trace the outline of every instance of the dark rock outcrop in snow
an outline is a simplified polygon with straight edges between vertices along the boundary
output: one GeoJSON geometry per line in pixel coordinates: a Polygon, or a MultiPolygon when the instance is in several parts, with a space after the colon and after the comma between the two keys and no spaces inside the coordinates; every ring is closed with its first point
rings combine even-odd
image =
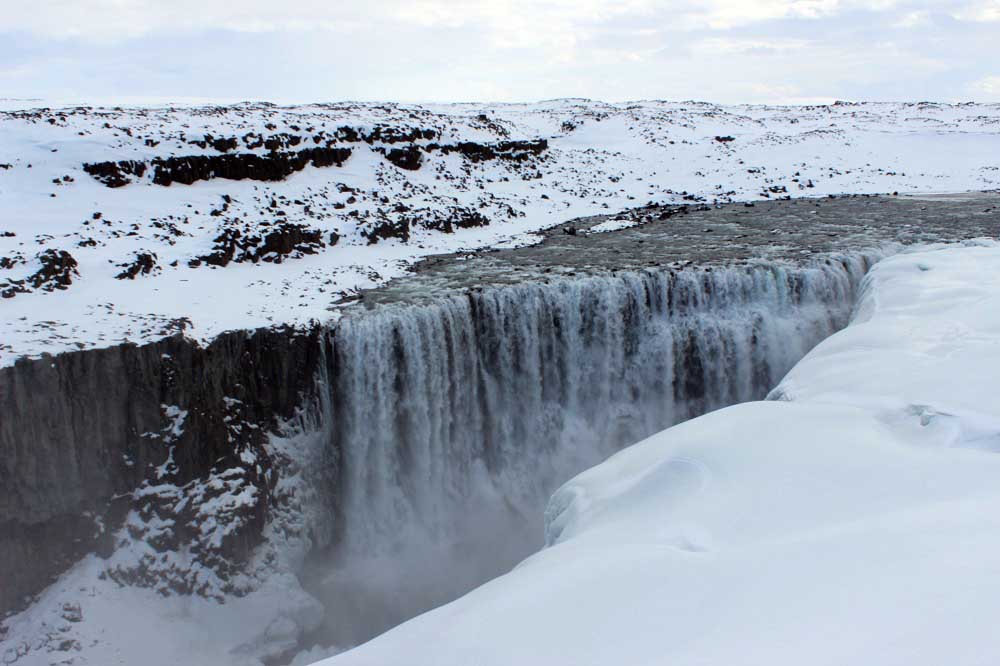
{"type": "MultiPolygon", "coordinates": [[[[272,152],[267,154],[245,153],[214,155],[198,155],[158,158],[153,159],[150,164],[153,171],[152,183],[167,186],[175,183],[187,184],[219,178],[233,180],[280,181],[309,165],[319,168],[342,165],[351,155],[351,148],[319,146],[290,152],[272,152]]],[[[83,165],[86,171],[108,187],[120,187],[133,182],[131,175],[141,179],[147,168],[145,162],[129,161],[107,162],[83,165]]]]}
{"type": "Polygon", "coordinates": [[[154,184],[168,186],[174,183],[191,184],[198,181],[219,178],[234,180],[280,181],[310,165],[318,168],[342,165],[351,155],[350,148],[316,147],[293,152],[276,152],[264,155],[250,153],[160,158],[152,160],[154,184]]]}
{"type": "Polygon", "coordinates": [[[375,244],[382,240],[395,238],[405,243],[409,241],[410,235],[410,220],[407,218],[395,219],[397,220],[382,219],[375,222],[370,228],[362,230],[362,235],[367,241],[369,245],[375,244]]]}
{"type": "Polygon", "coordinates": [[[133,261],[127,264],[123,265],[123,269],[120,273],[116,275],[116,279],[134,279],[139,275],[147,275],[154,271],[156,267],[157,257],[155,253],[138,253],[133,261]]]}
{"type": "MultiPolygon", "coordinates": [[[[239,228],[226,228],[215,240],[215,245],[212,252],[193,261],[191,265],[196,266],[203,262],[209,265],[224,267],[231,262],[241,263],[248,262],[256,263],[260,261],[281,263],[285,257],[314,254],[326,245],[323,240],[323,232],[303,225],[288,223],[280,223],[267,233],[259,234],[244,234],[239,228]]],[[[336,240],[331,235],[331,244],[336,244],[336,240]]]]}
{"type": "Polygon", "coordinates": [[[143,161],[124,160],[123,161],[113,162],[88,163],[83,165],[83,170],[105,185],[112,188],[121,187],[133,182],[133,177],[140,178],[145,174],[147,166],[143,161]]]}
{"type": "MultiPolygon", "coordinates": [[[[40,268],[34,273],[24,279],[14,279],[0,280],[0,298],[11,298],[17,294],[39,289],[44,291],[63,290],[67,289],[72,283],[73,276],[78,275],[76,260],[68,251],[49,249],[39,254],[37,258],[41,264],[40,268]]],[[[1,267],[10,268],[13,264],[13,260],[9,260],[1,267]]]]}
{"type": "Polygon", "coordinates": [[[419,169],[422,164],[422,152],[415,146],[410,146],[406,148],[394,148],[389,150],[385,153],[386,159],[401,169],[414,171],[419,169]]]}
{"type": "Polygon", "coordinates": [[[522,161],[539,156],[548,149],[548,141],[544,139],[515,141],[504,141],[488,144],[473,142],[461,142],[457,144],[447,145],[428,144],[425,149],[429,152],[437,150],[445,154],[456,152],[473,162],[480,162],[496,159],[516,161],[522,161]]]}

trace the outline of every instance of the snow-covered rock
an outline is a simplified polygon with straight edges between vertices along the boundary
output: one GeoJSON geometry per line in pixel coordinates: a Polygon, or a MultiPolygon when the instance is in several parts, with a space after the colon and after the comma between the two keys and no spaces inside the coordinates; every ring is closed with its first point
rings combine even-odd
{"type": "Polygon", "coordinates": [[[1000,655],[1000,639],[992,624],[998,610],[1000,543],[1000,405],[995,386],[1000,370],[1000,244],[934,248],[887,258],[871,271],[852,326],[826,340],[800,362],[766,402],[743,403],[673,427],[629,448],[567,483],[554,495],[547,510],[547,547],[507,574],[360,647],[322,663],[337,666],[396,663],[446,665],[533,664],[993,664],[1000,655]]]}
{"type": "Polygon", "coordinates": [[[20,356],[154,340],[180,331],[203,342],[229,330],[335,319],[344,296],[400,274],[410,262],[429,254],[490,245],[532,242],[534,232],[582,215],[611,212],[648,203],[707,202],[827,194],[982,190],[1000,187],[1000,105],[878,104],[784,107],[655,102],[611,104],[581,100],[559,100],[527,105],[456,105],[338,104],[286,107],[255,103],[228,107],[14,109],[0,113],[0,363],[7,366],[20,356]]]}

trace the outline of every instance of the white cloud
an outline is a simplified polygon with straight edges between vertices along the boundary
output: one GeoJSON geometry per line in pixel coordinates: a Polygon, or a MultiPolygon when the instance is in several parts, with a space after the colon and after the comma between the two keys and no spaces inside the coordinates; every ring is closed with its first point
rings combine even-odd
{"type": "Polygon", "coordinates": [[[971,88],[974,93],[984,94],[992,100],[1000,99],[1000,76],[987,76],[973,83],[971,88]]]}
{"type": "Polygon", "coordinates": [[[931,23],[931,16],[929,11],[925,10],[919,10],[905,13],[892,24],[892,27],[909,29],[918,27],[925,26],[931,23]]]}
{"type": "Polygon", "coordinates": [[[4,10],[0,38],[0,89],[11,95],[36,96],[53,91],[97,91],[105,97],[155,95],[300,100],[359,98],[421,100],[472,99],[514,100],[572,96],[608,98],[698,98],[716,101],[795,101],[838,98],[960,98],[967,94],[987,95],[992,62],[1000,61],[1000,45],[992,34],[991,17],[1000,16],[1000,0],[284,0],[40,0],[34,4],[13,1],[4,10]]]}
{"type": "Polygon", "coordinates": [[[952,14],[961,20],[983,22],[991,22],[1000,21],[1000,0],[983,0],[976,2],[971,2],[965,4],[952,14]]]}
{"type": "MultiPolygon", "coordinates": [[[[314,28],[337,29],[390,22],[422,27],[459,27],[477,25],[518,45],[529,37],[586,28],[624,16],[670,18],[676,25],[691,28],[727,28],[787,17],[819,18],[857,7],[884,9],[896,5],[896,0],[654,0],[296,0],[278,3],[271,0],[170,0],[41,0],[40,4],[20,2],[4,8],[4,30],[23,30],[50,37],[80,36],[107,39],[181,30],[222,29],[254,31],[314,28]]],[[[967,11],[982,11],[975,6],[967,11]]]]}
{"type": "Polygon", "coordinates": [[[805,49],[812,43],[808,40],[800,39],[761,39],[723,38],[719,37],[701,40],[695,43],[694,49],[696,54],[705,55],[772,54],[786,53],[805,49]]]}

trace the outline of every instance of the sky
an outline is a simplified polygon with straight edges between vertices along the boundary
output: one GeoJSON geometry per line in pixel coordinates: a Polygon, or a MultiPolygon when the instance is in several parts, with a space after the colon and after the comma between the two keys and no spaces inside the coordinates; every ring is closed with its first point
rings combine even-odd
{"type": "Polygon", "coordinates": [[[267,100],[281,103],[356,100],[416,102],[447,101],[532,101],[566,96],[617,101],[645,99],[698,100],[726,103],[811,103],[850,100],[1000,101],[1000,0],[192,0],[0,0],[0,97],[70,102],[217,101],[267,100]]]}

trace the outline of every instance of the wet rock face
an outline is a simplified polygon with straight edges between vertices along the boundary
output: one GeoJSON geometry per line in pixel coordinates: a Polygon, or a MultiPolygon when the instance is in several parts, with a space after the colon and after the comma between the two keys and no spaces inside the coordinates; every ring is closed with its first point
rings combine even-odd
{"type": "MultiPolygon", "coordinates": [[[[195,556],[224,580],[251,552],[266,521],[274,477],[263,441],[279,419],[288,418],[311,389],[322,345],[317,331],[270,330],[225,334],[203,349],[178,336],[140,347],[127,345],[22,361],[0,370],[0,516],[0,571],[17,571],[0,585],[0,613],[20,606],[86,552],[110,553],[121,539],[139,539],[150,545],[151,552],[183,551],[195,556]],[[218,517],[198,513],[209,499],[223,495],[234,500],[214,503],[225,509],[218,517]],[[167,529],[148,519],[154,515],[171,516],[175,522],[167,529]],[[210,516],[223,532],[206,534],[201,528],[210,516]]],[[[108,576],[141,584],[168,583],[172,589],[199,591],[191,570],[148,553],[142,560],[110,562],[108,576]]]]}

